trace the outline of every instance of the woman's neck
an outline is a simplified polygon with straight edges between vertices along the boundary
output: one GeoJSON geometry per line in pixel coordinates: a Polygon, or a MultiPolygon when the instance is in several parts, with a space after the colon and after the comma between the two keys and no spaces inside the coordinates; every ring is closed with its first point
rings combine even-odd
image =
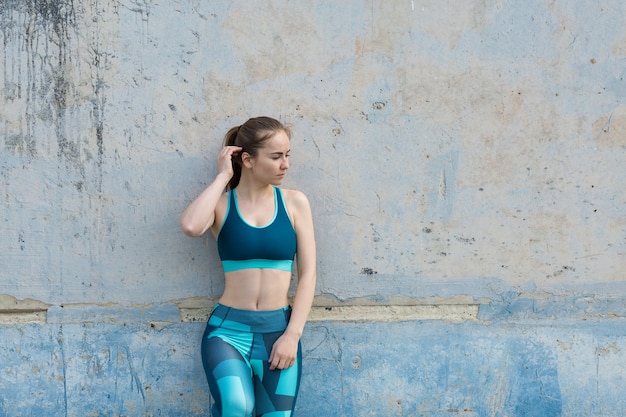
{"type": "Polygon", "coordinates": [[[242,178],[239,184],[236,188],[237,197],[239,200],[244,199],[252,203],[263,200],[267,198],[273,198],[274,194],[273,186],[270,184],[256,184],[250,181],[246,181],[242,178]]]}

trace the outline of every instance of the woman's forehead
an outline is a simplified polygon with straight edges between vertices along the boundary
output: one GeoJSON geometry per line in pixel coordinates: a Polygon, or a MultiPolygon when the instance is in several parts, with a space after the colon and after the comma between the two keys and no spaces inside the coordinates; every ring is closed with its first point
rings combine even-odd
{"type": "Polygon", "coordinates": [[[283,151],[287,149],[288,150],[290,145],[290,141],[288,135],[283,131],[279,131],[265,142],[264,148],[268,150],[278,150],[283,151]]]}

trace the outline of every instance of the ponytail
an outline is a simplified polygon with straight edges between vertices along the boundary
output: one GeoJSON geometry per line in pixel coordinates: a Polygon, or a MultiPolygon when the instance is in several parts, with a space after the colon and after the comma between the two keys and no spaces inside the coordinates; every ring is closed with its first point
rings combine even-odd
{"type": "MultiPolygon", "coordinates": [[[[237,186],[239,182],[241,177],[242,165],[241,152],[236,155],[232,155],[232,161],[233,175],[228,184],[228,189],[233,189],[237,186]]],[[[235,126],[228,130],[225,136],[224,142],[224,146],[241,146],[237,144],[237,137],[241,126],[235,126]]]]}

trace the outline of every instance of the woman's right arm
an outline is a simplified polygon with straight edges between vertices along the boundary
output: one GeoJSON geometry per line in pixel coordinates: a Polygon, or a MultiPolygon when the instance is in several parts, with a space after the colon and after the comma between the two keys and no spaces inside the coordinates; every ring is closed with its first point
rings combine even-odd
{"type": "Polygon", "coordinates": [[[241,147],[229,146],[223,148],[218,157],[218,174],[214,180],[187,208],[180,217],[180,225],[183,232],[188,236],[195,237],[203,235],[213,224],[215,220],[215,210],[220,198],[233,175],[232,160],[232,156],[240,151],[241,147]]]}

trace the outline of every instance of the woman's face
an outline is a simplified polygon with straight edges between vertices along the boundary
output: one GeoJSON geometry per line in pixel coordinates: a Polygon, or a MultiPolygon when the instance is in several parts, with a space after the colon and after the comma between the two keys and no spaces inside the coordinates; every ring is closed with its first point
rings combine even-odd
{"type": "Polygon", "coordinates": [[[261,181],[274,185],[281,185],[284,178],[289,167],[289,162],[290,142],[289,138],[285,132],[281,130],[269,139],[265,141],[265,146],[259,149],[257,156],[250,159],[251,166],[253,175],[261,181]]]}

